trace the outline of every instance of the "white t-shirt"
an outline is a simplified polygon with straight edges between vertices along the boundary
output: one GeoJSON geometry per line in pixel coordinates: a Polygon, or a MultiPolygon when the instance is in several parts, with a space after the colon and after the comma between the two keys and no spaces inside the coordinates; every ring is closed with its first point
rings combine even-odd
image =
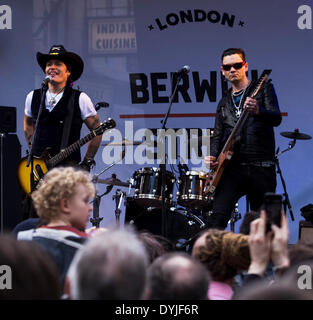
{"type": "MultiPolygon", "coordinates": [[[[79,97],[79,105],[81,112],[81,116],[83,121],[87,118],[91,116],[95,116],[97,113],[92,102],[90,98],[86,93],[82,92],[81,93],[79,97]]],[[[46,109],[50,112],[54,109],[55,106],[63,96],[63,91],[59,94],[57,96],[53,95],[52,96],[49,90],[48,90],[46,94],[45,105],[46,109]],[[52,97],[54,97],[55,101],[55,102],[50,108],[49,102],[52,97]]],[[[27,96],[25,102],[25,109],[24,111],[25,115],[32,118],[31,105],[34,91],[31,91],[27,96]]]]}

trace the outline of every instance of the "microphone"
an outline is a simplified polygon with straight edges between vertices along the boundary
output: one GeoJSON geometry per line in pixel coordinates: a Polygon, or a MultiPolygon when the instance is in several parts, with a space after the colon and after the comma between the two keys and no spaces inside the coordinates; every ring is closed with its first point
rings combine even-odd
{"type": "Polygon", "coordinates": [[[190,70],[190,66],[186,65],[184,66],[175,73],[179,75],[188,74],[190,70]]]}
{"type": "Polygon", "coordinates": [[[105,108],[109,107],[109,103],[105,102],[98,102],[95,106],[96,111],[97,111],[101,108],[105,108]]]}
{"type": "Polygon", "coordinates": [[[46,87],[51,80],[51,76],[47,75],[49,76],[44,77],[46,78],[42,81],[42,86],[45,87],[46,87]]]}

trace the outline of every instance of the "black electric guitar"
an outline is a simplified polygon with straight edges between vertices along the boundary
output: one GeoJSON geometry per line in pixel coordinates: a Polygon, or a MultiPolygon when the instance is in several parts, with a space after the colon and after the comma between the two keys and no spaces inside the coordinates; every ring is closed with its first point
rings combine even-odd
{"type": "MultiPolygon", "coordinates": [[[[243,126],[247,119],[249,114],[247,108],[242,112],[240,117],[228,138],[217,160],[218,164],[216,168],[210,171],[207,175],[204,192],[206,194],[213,194],[217,186],[226,167],[232,159],[234,146],[236,137],[240,132],[243,126]]],[[[268,77],[272,70],[264,70],[258,81],[255,89],[251,97],[252,99],[256,96],[263,86],[268,77]]]]}
{"type": "MultiPolygon", "coordinates": [[[[116,125],[115,121],[109,117],[108,120],[103,123],[97,128],[93,130],[87,135],[83,138],[77,141],[61,151],[56,155],[50,158],[49,151],[48,147],[39,158],[34,156],[33,161],[33,167],[34,181],[36,185],[47,171],[54,167],[59,163],[67,158],[68,156],[95,137],[102,134],[107,130],[115,127],[116,125]]],[[[31,184],[31,163],[27,168],[27,164],[28,156],[22,158],[18,166],[17,173],[19,182],[24,192],[30,195],[32,191],[31,184]]]]}

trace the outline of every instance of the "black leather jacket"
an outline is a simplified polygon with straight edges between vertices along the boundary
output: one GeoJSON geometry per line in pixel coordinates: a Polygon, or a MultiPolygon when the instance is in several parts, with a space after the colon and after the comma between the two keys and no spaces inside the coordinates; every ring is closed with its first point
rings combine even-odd
{"type": "MultiPolygon", "coordinates": [[[[233,161],[244,162],[263,161],[274,160],[275,152],[275,143],[273,127],[278,126],[282,119],[277,99],[273,85],[267,81],[255,98],[259,106],[260,111],[259,115],[252,115],[250,114],[238,137],[236,139],[233,161]]],[[[219,102],[216,113],[214,132],[211,142],[210,151],[210,155],[217,157],[222,149],[228,137],[235,125],[237,120],[235,113],[231,96],[231,88],[224,97],[219,102]]],[[[244,103],[246,96],[251,96],[255,88],[256,82],[251,82],[247,89],[243,98],[244,103]]]]}

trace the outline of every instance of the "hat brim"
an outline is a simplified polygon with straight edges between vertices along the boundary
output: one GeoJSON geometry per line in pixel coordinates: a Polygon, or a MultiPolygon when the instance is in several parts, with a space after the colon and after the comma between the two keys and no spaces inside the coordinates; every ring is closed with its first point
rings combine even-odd
{"type": "Polygon", "coordinates": [[[84,66],[83,60],[82,60],[80,56],[72,52],[69,52],[57,54],[45,54],[38,52],[36,53],[37,61],[40,66],[45,73],[45,71],[46,65],[48,61],[54,59],[59,60],[71,66],[71,77],[72,81],[75,81],[79,79],[83,72],[84,66]]]}

